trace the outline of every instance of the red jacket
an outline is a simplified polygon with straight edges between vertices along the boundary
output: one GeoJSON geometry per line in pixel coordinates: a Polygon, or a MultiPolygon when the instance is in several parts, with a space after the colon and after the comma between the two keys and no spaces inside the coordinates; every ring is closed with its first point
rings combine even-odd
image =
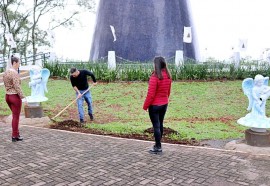
{"type": "Polygon", "coordinates": [[[150,105],[163,105],[168,104],[168,99],[170,95],[171,87],[172,80],[170,79],[169,78],[167,74],[165,69],[162,70],[163,79],[159,80],[157,76],[153,73],[150,78],[149,82],[148,91],[146,98],[144,102],[143,109],[146,110],[148,109],[150,105]]]}

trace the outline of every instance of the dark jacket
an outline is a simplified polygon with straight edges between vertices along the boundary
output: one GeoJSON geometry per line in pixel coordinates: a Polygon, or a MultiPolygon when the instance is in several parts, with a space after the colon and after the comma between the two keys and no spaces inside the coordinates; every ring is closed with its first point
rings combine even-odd
{"type": "Polygon", "coordinates": [[[88,89],[89,85],[88,83],[87,76],[91,76],[92,79],[95,84],[96,80],[96,79],[93,73],[87,70],[79,70],[80,74],[76,77],[70,76],[70,80],[73,87],[75,86],[79,89],[77,90],[84,90],[88,89]]]}

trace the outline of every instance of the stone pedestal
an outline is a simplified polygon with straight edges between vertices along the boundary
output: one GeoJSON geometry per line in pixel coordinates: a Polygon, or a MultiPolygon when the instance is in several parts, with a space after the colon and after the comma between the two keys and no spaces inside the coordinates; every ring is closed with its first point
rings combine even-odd
{"type": "Polygon", "coordinates": [[[249,129],[248,128],[245,132],[245,136],[246,142],[248,145],[260,147],[270,147],[270,133],[267,129],[266,132],[257,132],[253,130],[249,129]]]}
{"type": "Polygon", "coordinates": [[[44,116],[43,111],[43,109],[41,105],[26,105],[24,108],[25,118],[40,118],[44,116]]]}

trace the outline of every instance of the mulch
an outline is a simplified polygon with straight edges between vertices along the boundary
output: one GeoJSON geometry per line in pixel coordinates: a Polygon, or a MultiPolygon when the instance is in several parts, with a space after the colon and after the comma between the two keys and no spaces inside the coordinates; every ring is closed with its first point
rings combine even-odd
{"type": "MultiPolygon", "coordinates": [[[[144,131],[143,134],[134,134],[136,133],[128,134],[117,134],[110,132],[105,131],[91,128],[88,128],[81,124],[80,122],[72,120],[66,120],[59,122],[55,122],[54,124],[50,125],[50,128],[55,129],[71,131],[76,132],[84,133],[88,133],[100,135],[107,135],[117,137],[133,139],[152,141],[154,140],[153,133],[154,133],[153,128],[149,128],[144,131]]],[[[171,134],[178,134],[178,132],[168,127],[164,127],[163,131],[163,135],[162,142],[177,144],[182,144],[187,145],[198,146],[201,144],[196,139],[186,140],[187,139],[178,140],[170,139],[168,136],[171,134]]]]}

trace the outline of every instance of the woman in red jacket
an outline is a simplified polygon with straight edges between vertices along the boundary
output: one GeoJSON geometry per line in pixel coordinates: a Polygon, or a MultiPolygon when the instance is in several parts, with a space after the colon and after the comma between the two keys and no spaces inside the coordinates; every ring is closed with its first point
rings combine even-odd
{"type": "Polygon", "coordinates": [[[148,91],[143,107],[144,110],[149,111],[149,116],[153,126],[154,130],[155,143],[154,147],[150,151],[150,153],[157,153],[162,152],[161,141],[161,140],[163,133],[163,123],[164,117],[167,109],[171,88],[172,79],[171,81],[171,75],[167,67],[167,63],[163,57],[155,57],[154,62],[154,71],[151,76],[149,82],[148,91]]]}

